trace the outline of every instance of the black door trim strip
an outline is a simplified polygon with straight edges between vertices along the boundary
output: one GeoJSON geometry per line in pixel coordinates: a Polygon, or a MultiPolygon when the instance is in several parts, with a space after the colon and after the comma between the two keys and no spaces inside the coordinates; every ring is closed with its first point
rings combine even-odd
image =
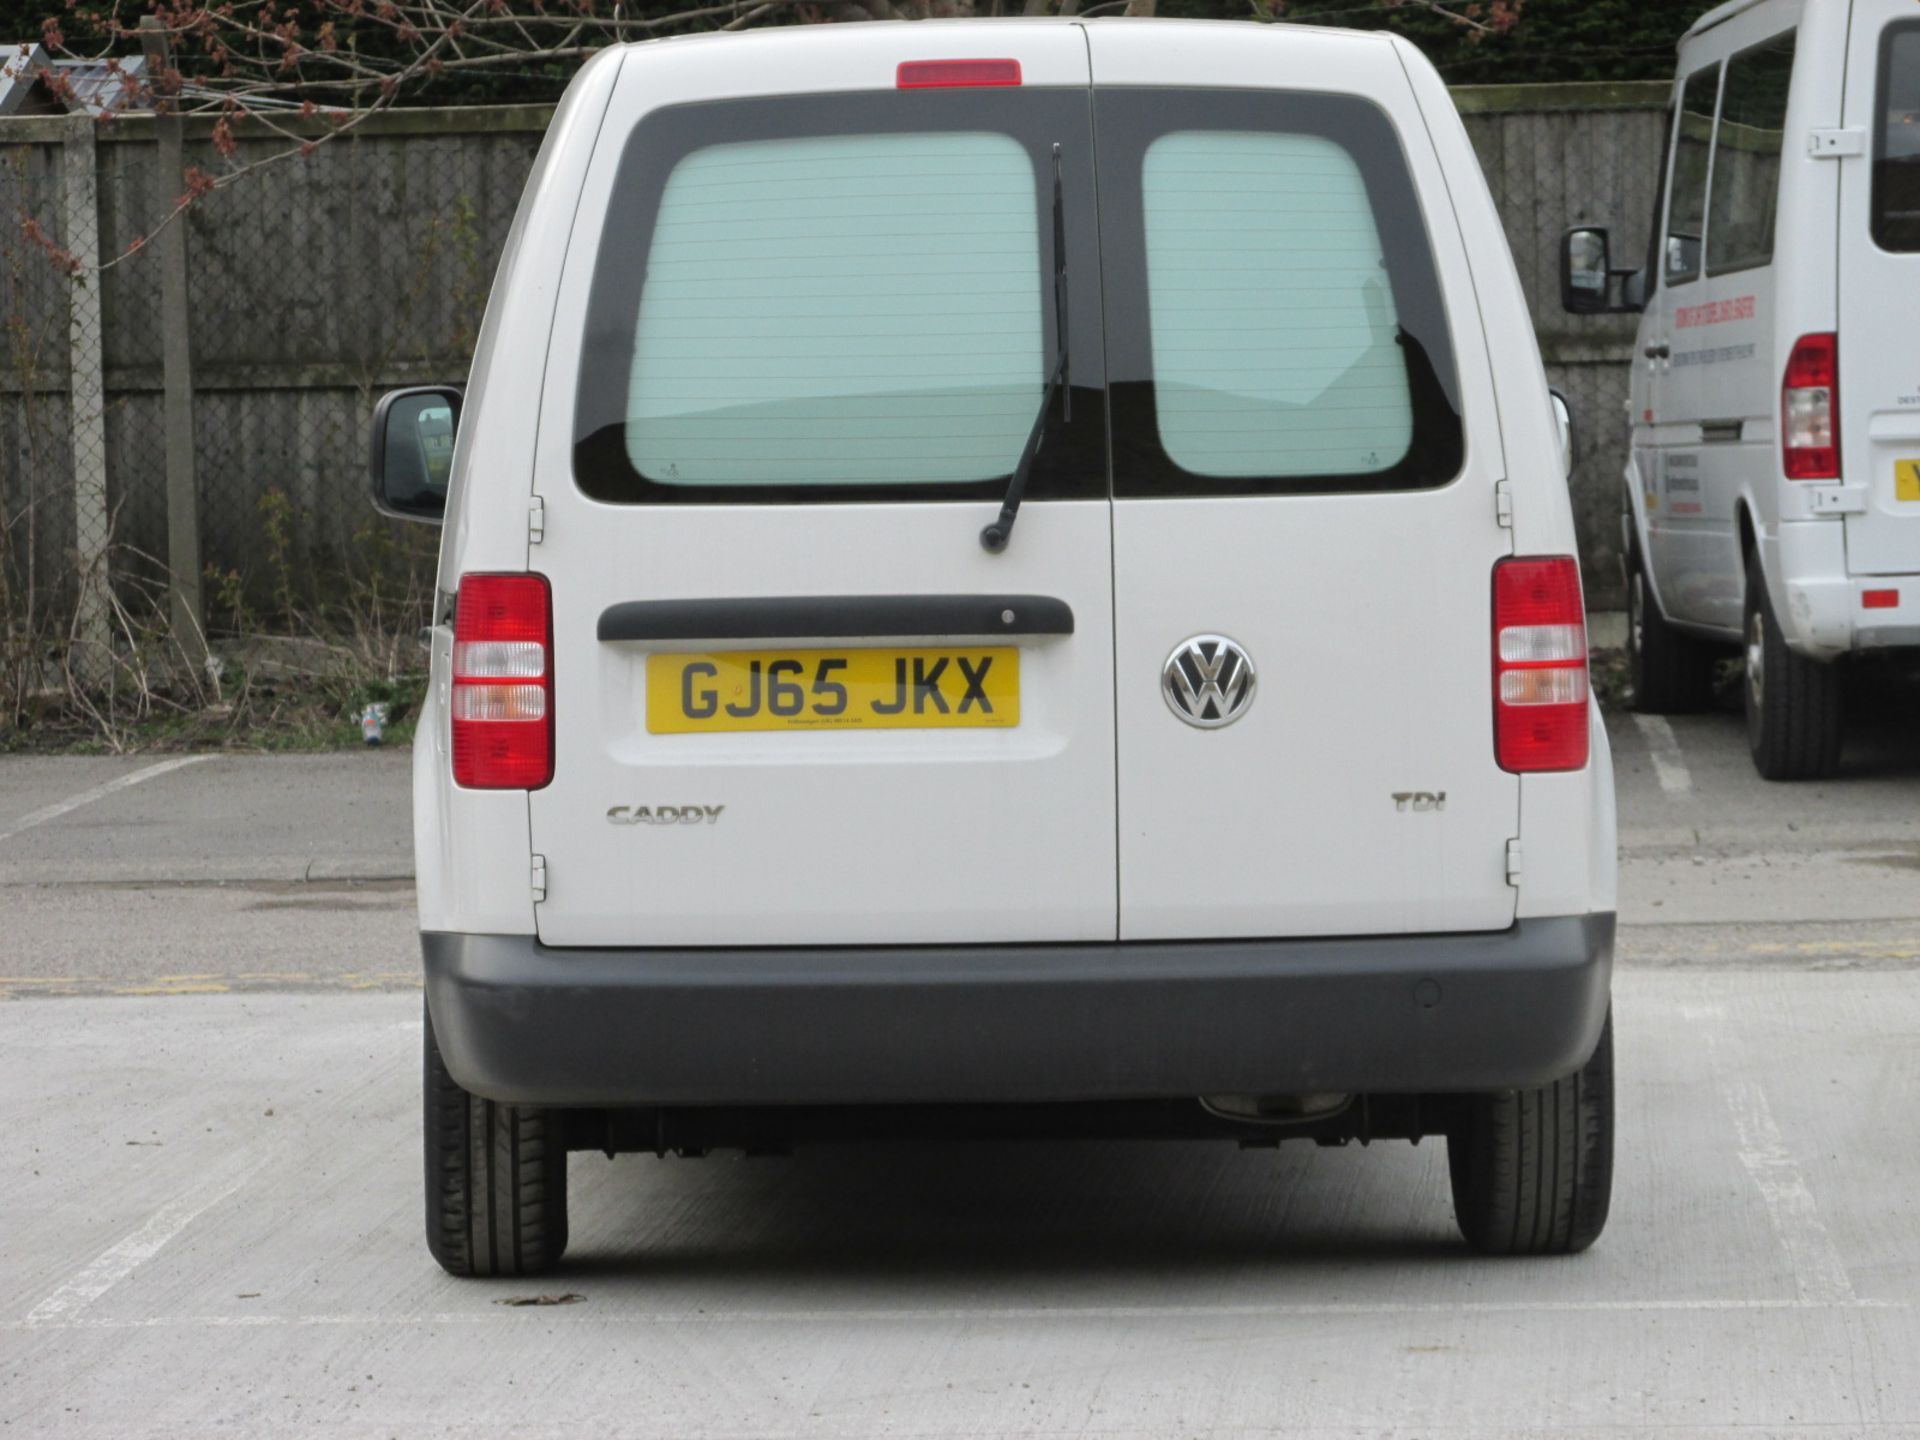
{"type": "Polygon", "coordinates": [[[1036,595],[876,595],[636,601],[611,605],[600,615],[596,632],[600,641],[694,641],[810,638],[984,636],[1065,636],[1074,633],[1074,615],[1067,601],[1036,595]]]}

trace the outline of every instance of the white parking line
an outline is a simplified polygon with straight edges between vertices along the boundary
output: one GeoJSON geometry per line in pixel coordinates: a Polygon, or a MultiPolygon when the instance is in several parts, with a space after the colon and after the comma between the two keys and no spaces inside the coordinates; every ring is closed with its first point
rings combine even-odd
{"type": "Polygon", "coordinates": [[[62,1283],[30,1311],[19,1328],[36,1329],[51,1323],[66,1322],[157,1254],[197,1218],[241,1188],[265,1164],[268,1157],[263,1154],[246,1163],[226,1168],[154,1213],[140,1227],[104,1251],[62,1283]]]}
{"type": "Polygon", "coordinates": [[[108,795],[182,768],[215,758],[212,754],[197,754],[169,759],[102,783],[62,800],[30,812],[0,831],[0,842],[5,842],[32,828],[101,799],[108,795]]]}
{"type": "Polygon", "coordinates": [[[1690,793],[1693,787],[1691,776],[1683,758],[1677,738],[1667,720],[1659,716],[1636,714],[1633,718],[1646,743],[1661,790],[1670,795],[1682,795],[1690,793]]]}
{"type": "MultiPolygon", "coordinates": [[[[1476,1302],[1387,1302],[1158,1305],[936,1307],[932,1308],[769,1309],[670,1311],[595,1310],[591,1302],[561,1311],[482,1308],[450,1312],[184,1315],[0,1323],[0,1330],[144,1330],[170,1328],[442,1327],[452,1325],[530,1324],[534,1315],[542,1327],[566,1325],[657,1327],[906,1323],[954,1324],[1196,1319],[1207,1320],[1612,1313],[1677,1313],[1914,1310],[1914,1301],[1891,1298],[1860,1298],[1850,1294],[1844,1298],[1656,1298],[1579,1301],[1540,1299],[1476,1302]]],[[[476,1293],[476,1301],[505,1299],[490,1289],[476,1293]]],[[[590,1285],[589,1277],[576,1275],[575,1283],[590,1285]]]]}
{"type": "Polygon", "coordinates": [[[1818,1304],[1848,1304],[1856,1298],[1849,1274],[1805,1178],[1787,1146],[1759,1083],[1731,1075],[1722,1058],[1717,1030],[1724,1013],[1719,1006],[1685,1006],[1682,1014],[1695,1025],[1732,1115],[1740,1160],[1763,1200],[1773,1230],[1787,1256],[1801,1299],[1818,1304]]]}

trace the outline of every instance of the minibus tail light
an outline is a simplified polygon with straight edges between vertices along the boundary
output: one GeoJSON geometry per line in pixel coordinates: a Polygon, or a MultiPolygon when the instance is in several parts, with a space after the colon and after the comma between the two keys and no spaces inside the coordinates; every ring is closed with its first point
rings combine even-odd
{"type": "Polygon", "coordinates": [[[454,779],[462,788],[535,790],[549,783],[553,773],[552,641],[550,587],[544,576],[528,574],[468,574],[461,578],[457,597],[449,704],[454,779]]]}
{"type": "Polygon", "coordinates": [[[1577,563],[1571,556],[1513,558],[1499,562],[1494,569],[1494,696],[1496,759],[1501,768],[1513,773],[1579,770],[1587,764],[1589,755],[1588,669],[1585,617],[1577,563]]]}
{"type": "Polygon", "coordinates": [[[1023,80],[1020,63],[1013,59],[957,59],[904,62],[897,67],[896,84],[899,89],[1019,86],[1023,80]]]}
{"type": "Polygon", "coordinates": [[[1783,463],[1787,479],[1839,479],[1837,360],[1837,336],[1829,332],[1804,335],[1795,344],[1787,364],[1782,393],[1783,463]]]}

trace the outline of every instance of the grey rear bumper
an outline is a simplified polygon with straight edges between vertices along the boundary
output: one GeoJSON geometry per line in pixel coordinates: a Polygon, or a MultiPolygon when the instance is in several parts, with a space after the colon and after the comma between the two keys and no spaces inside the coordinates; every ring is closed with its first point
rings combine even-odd
{"type": "Polygon", "coordinates": [[[1252,1094],[1461,1092],[1537,1086],[1577,1070],[1594,1050],[1608,1009],[1614,915],[1525,920],[1500,933],[1361,938],[1018,946],[762,949],[551,949],[529,936],[423,934],[427,995],[438,1043],[451,1073],[466,1088],[493,1099],[561,1107],[1077,1101],[1252,1094]]]}

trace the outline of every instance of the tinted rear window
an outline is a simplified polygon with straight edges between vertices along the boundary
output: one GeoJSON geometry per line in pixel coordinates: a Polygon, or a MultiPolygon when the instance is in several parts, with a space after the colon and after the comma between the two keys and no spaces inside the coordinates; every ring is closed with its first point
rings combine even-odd
{"type": "Polygon", "coordinates": [[[1360,475],[1380,470],[1405,456],[1413,436],[1412,402],[1380,235],[1358,165],[1342,146],[1320,135],[1180,130],[1150,144],[1142,168],[1149,312],[1160,441],[1170,459],[1190,474],[1221,477],[1360,475]]]}
{"type": "Polygon", "coordinates": [[[628,138],[596,259],[575,421],[575,479],[588,495],[613,502],[710,503],[999,498],[1031,432],[1058,344],[1051,293],[1055,144],[1062,146],[1064,231],[1082,292],[1072,370],[1074,388],[1093,387],[1082,404],[1052,406],[1028,493],[1035,499],[1106,494],[1091,146],[1085,91],[906,92],[722,102],[655,111],[628,138]]]}
{"type": "Polygon", "coordinates": [[[1884,249],[1907,252],[1920,251],[1920,21],[1889,26],[1882,40],[1876,106],[1878,120],[1874,154],[1872,205],[1872,234],[1884,249]]]}
{"type": "Polygon", "coordinates": [[[1453,352],[1424,215],[1393,122],[1373,103],[1351,97],[1281,92],[1127,89],[1095,91],[1115,495],[1127,497],[1326,493],[1430,488],[1455,479],[1465,454],[1453,352]]]}
{"type": "Polygon", "coordinates": [[[1020,453],[1041,395],[1043,343],[1034,176],[1026,151],[1006,134],[974,133],[818,137],[707,147],[680,161],[667,180],[653,237],[628,384],[626,451],[635,471],[662,485],[975,482],[1008,473],[1020,453]]]}

